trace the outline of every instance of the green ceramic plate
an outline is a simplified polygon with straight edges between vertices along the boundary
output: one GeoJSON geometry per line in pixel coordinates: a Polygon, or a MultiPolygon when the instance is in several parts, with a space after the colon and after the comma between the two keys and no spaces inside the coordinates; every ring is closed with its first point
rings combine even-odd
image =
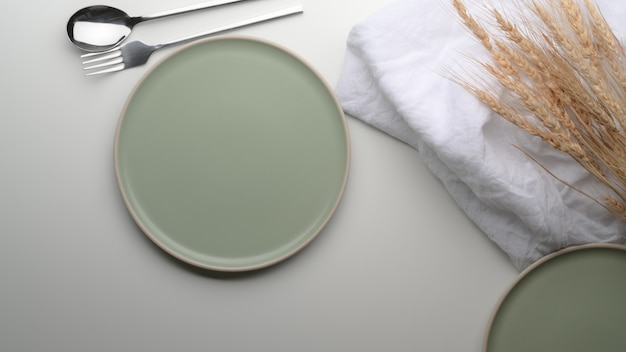
{"type": "Polygon", "coordinates": [[[320,232],[334,212],[343,193],[348,174],[350,150],[345,117],[331,89],[314,69],[294,54],[272,43],[247,37],[228,36],[210,39],[185,47],[162,61],[140,81],[129,98],[120,119],[115,142],[115,169],[122,196],[134,219],[150,239],[171,255],[193,265],[218,271],[241,271],[262,268],[285,259],[304,247],[320,232]]]}
{"type": "Polygon", "coordinates": [[[485,340],[485,352],[587,352],[591,351],[614,352],[622,352],[626,350],[626,247],[617,245],[603,244],[595,244],[569,248],[548,256],[534,264],[522,273],[518,279],[506,293],[494,312],[485,340]]]}

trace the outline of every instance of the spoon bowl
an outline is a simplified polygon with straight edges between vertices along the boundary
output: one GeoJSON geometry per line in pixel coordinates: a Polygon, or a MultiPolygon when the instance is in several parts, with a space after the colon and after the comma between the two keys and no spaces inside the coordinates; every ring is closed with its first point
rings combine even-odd
{"type": "Polygon", "coordinates": [[[84,8],[76,12],[69,20],[67,26],[67,33],[71,41],[79,48],[91,52],[95,52],[109,50],[124,41],[129,35],[136,24],[140,22],[137,17],[131,17],[123,11],[113,7],[99,5],[84,8]]]}

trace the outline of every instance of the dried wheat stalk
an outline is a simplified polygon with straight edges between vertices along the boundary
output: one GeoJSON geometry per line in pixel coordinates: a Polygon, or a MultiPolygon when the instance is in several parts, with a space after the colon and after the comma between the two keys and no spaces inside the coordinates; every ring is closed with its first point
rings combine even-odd
{"type": "Polygon", "coordinates": [[[623,47],[592,0],[521,0],[519,9],[525,9],[508,17],[494,8],[485,8],[489,18],[477,18],[471,15],[462,0],[451,0],[465,25],[489,52],[491,60],[480,65],[501,84],[513,99],[502,99],[484,85],[463,81],[459,82],[494,111],[532,135],[538,136],[553,147],[568,154],[591,174],[609,188],[608,194],[595,197],[578,190],[591,197],[622,220],[626,221],[626,77],[623,47]]]}

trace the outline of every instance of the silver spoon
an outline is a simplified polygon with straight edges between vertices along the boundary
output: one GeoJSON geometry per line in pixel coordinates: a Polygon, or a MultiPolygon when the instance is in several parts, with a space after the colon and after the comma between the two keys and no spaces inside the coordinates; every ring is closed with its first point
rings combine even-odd
{"type": "Polygon", "coordinates": [[[129,35],[132,29],[136,24],[150,20],[228,4],[238,2],[244,0],[214,0],[199,4],[162,12],[146,16],[132,17],[123,11],[113,7],[100,5],[90,6],[80,10],[70,17],[67,26],[67,32],[69,37],[73,44],[84,51],[95,52],[109,50],[124,41],[129,35]]]}

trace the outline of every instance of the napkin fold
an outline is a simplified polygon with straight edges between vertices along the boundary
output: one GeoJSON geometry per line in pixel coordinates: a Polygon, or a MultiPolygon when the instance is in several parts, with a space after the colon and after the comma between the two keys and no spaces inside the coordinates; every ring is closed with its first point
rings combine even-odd
{"type": "MultiPolygon", "coordinates": [[[[518,269],[522,270],[544,255],[569,246],[593,242],[626,243],[626,224],[616,219],[597,203],[555,179],[515,146],[534,156],[552,172],[576,187],[601,193],[606,189],[568,156],[555,150],[540,140],[525,133],[496,114],[449,78],[451,72],[462,73],[467,71],[468,57],[486,58],[483,48],[464,28],[448,0],[400,0],[355,26],[349,35],[345,63],[336,89],[336,93],[346,113],[379,129],[417,149],[424,163],[440,180],[466,214],[507,254],[518,269]]],[[[616,34],[626,33],[626,3],[605,0],[597,2],[616,34]]],[[[471,13],[481,1],[467,4],[471,13]]]]}

